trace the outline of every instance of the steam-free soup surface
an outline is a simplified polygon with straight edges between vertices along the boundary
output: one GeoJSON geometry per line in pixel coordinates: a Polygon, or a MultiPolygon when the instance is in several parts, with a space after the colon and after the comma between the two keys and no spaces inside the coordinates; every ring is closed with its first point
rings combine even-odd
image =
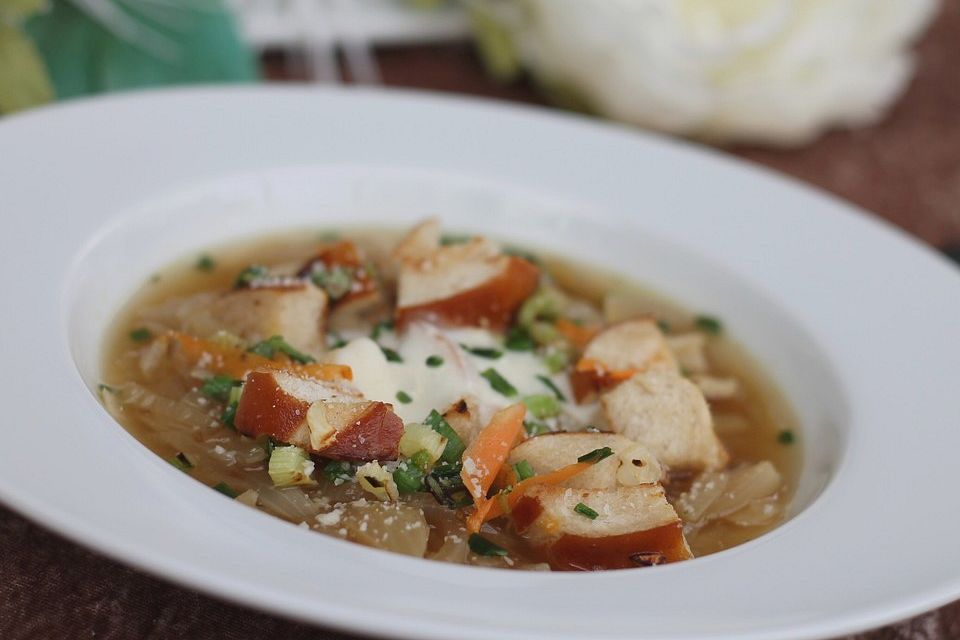
{"type": "Polygon", "coordinates": [[[111,328],[104,355],[102,400],[119,422],[152,451],[199,481],[246,505],[324,534],[391,551],[455,563],[541,570],[641,567],[709,554],[755,538],[784,521],[800,465],[799,431],[782,397],[710,310],[686,310],[638,282],[530,248],[515,252],[463,236],[445,236],[432,246],[426,233],[345,228],[332,232],[300,231],[212,248],[159,269],[130,299],[111,328]],[[637,346],[666,345],[649,363],[625,367],[587,358],[624,323],[633,323],[646,342],[626,342],[608,357],[636,361],[637,346]],[[529,291],[498,290],[494,297],[474,295],[482,287],[499,287],[499,268],[512,270],[508,281],[530,280],[529,291]],[[281,394],[295,404],[282,425],[275,414],[277,400],[256,404],[259,393],[281,394]],[[699,401],[708,407],[708,424],[696,440],[680,427],[694,422],[699,401]],[[498,457],[484,444],[495,430],[515,435],[498,457]],[[583,451],[589,442],[618,444],[583,451]],[[550,482],[560,468],[574,475],[550,482]],[[587,453],[600,460],[577,463],[587,453]]]}

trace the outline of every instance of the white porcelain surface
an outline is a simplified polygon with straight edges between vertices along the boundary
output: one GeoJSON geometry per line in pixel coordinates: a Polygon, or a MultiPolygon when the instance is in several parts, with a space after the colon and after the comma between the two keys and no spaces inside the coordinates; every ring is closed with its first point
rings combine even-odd
{"type": "Polygon", "coordinates": [[[38,522],[127,563],[199,589],[270,611],[361,632],[417,638],[820,638],[878,625],[960,597],[960,505],[950,477],[960,445],[960,404],[956,400],[956,373],[960,358],[960,273],[906,237],[833,199],[714,153],[573,117],[434,96],[366,91],[249,88],[146,93],[45,109],[0,121],[0,291],[7,311],[0,317],[5,446],[0,447],[0,499],[38,522]],[[801,417],[805,467],[791,521],[751,543],[696,561],[655,568],[594,574],[528,574],[444,565],[379,552],[308,532],[226,500],[154,456],[108,418],[94,397],[104,327],[120,303],[159,266],[229,239],[282,228],[323,228],[343,221],[397,226],[436,212],[452,227],[487,232],[584,258],[636,277],[690,307],[717,314],[769,371],[801,417]]]}

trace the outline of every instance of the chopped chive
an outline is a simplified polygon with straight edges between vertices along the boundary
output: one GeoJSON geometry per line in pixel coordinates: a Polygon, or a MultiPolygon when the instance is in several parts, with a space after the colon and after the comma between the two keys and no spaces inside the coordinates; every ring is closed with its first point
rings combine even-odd
{"type": "Polygon", "coordinates": [[[547,418],[554,417],[560,413],[560,407],[558,401],[553,395],[543,394],[524,396],[522,400],[528,411],[536,418],[542,420],[547,418]]]}
{"type": "Polygon", "coordinates": [[[527,328],[519,326],[511,328],[506,335],[505,344],[505,348],[512,351],[531,351],[535,349],[536,343],[527,328]]]}
{"type": "Polygon", "coordinates": [[[183,452],[178,452],[174,457],[169,460],[170,464],[171,464],[178,469],[185,472],[193,468],[195,466],[183,452]]]}
{"type": "Polygon", "coordinates": [[[614,454],[610,447],[603,447],[594,450],[577,458],[577,462],[583,462],[596,463],[614,454]]]}
{"type": "Polygon", "coordinates": [[[489,368],[484,371],[481,374],[488,382],[493,390],[507,397],[515,397],[518,393],[515,387],[493,368],[489,368]]]}
{"type": "Polygon", "coordinates": [[[519,482],[534,476],[535,474],[533,467],[527,460],[522,460],[513,466],[519,482]]]}
{"type": "Polygon", "coordinates": [[[672,329],[671,323],[667,321],[662,319],[658,319],[657,324],[661,332],[665,334],[669,334],[672,329]]]}
{"type": "Polygon", "coordinates": [[[129,331],[129,337],[132,341],[140,343],[148,341],[152,338],[153,334],[149,329],[142,327],[129,331]]]}
{"type": "Polygon", "coordinates": [[[394,328],[394,321],[391,319],[387,319],[379,322],[374,326],[371,332],[370,337],[371,339],[376,340],[380,338],[382,331],[392,331],[394,328]]]}
{"type": "Polygon", "coordinates": [[[562,392],[550,378],[544,375],[537,374],[536,378],[552,391],[555,396],[557,400],[565,402],[566,398],[562,392]]]}
{"type": "Polygon", "coordinates": [[[541,423],[527,420],[528,421],[524,421],[524,427],[528,436],[536,436],[550,433],[550,429],[545,425],[541,423]]]}
{"type": "Polygon", "coordinates": [[[794,433],[790,430],[783,430],[778,433],[777,439],[780,444],[786,445],[790,445],[794,443],[796,438],[794,433]]]}
{"type": "Polygon", "coordinates": [[[322,471],[323,475],[328,479],[336,486],[338,486],[348,481],[354,477],[355,470],[351,463],[343,461],[331,461],[325,465],[322,471]]]}
{"type": "Polygon", "coordinates": [[[271,437],[267,437],[266,441],[264,445],[264,448],[267,454],[268,458],[272,456],[273,452],[278,445],[277,441],[276,441],[271,437]]]}
{"type": "Polygon", "coordinates": [[[723,330],[723,326],[720,320],[714,317],[706,315],[699,315],[695,318],[694,323],[695,327],[699,330],[712,335],[719,335],[723,330]]]}
{"type": "Polygon", "coordinates": [[[401,390],[396,393],[396,399],[403,404],[408,404],[412,402],[412,398],[409,394],[402,390],[401,390]]]}
{"type": "Polygon", "coordinates": [[[339,334],[333,333],[329,333],[327,336],[327,345],[328,349],[337,349],[347,345],[347,341],[342,338],[339,334]]]}
{"type": "Polygon", "coordinates": [[[444,234],[440,240],[440,245],[446,246],[464,244],[468,243],[473,238],[469,235],[463,234],[444,234]]]}
{"type": "Polygon", "coordinates": [[[299,351],[284,340],[281,335],[275,335],[254,345],[248,351],[272,360],[277,353],[282,353],[295,362],[302,364],[309,364],[317,361],[313,357],[299,351]]]}
{"type": "Polygon", "coordinates": [[[448,440],[443,452],[440,457],[441,461],[449,463],[459,463],[461,457],[466,447],[465,443],[439,412],[432,410],[423,423],[448,440]]]}
{"type": "Polygon", "coordinates": [[[397,467],[393,474],[394,481],[398,489],[401,494],[406,494],[423,491],[424,487],[424,475],[422,470],[415,465],[405,462],[401,462],[397,467]]]}
{"type": "Polygon", "coordinates": [[[482,556],[508,556],[507,550],[479,535],[475,533],[468,538],[468,544],[471,551],[476,554],[482,556]]]}
{"type": "Polygon", "coordinates": [[[568,349],[559,347],[552,345],[547,349],[544,359],[544,363],[550,373],[554,374],[559,372],[566,368],[570,363],[571,355],[568,349]]]}
{"type": "Polygon", "coordinates": [[[322,263],[318,263],[311,274],[310,278],[314,285],[322,289],[326,292],[330,299],[335,301],[342,298],[352,290],[355,273],[353,269],[341,265],[337,265],[332,267],[327,267],[322,263]]]}
{"type": "Polygon", "coordinates": [[[499,359],[503,355],[502,351],[493,348],[481,347],[471,347],[461,343],[460,346],[463,350],[475,356],[490,359],[499,359]]]}
{"type": "Polygon", "coordinates": [[[234,284],[234,288],[238,289],[250,287],[253,282],[266,278],[269,273],[267,268],[261,265],[250,265],[238,274],[234,284]]]}
{"type": "Polygon", "coordinates": [[[220,482],[213,486],[213,489],[234,500],[239,494],[238,492],[225,482],[220,482]]]}
{"type": "Polygon", "coordinates": [[[197,260],[194,267],[198,270],[208,272],[213,271],[216,265],[214,259],[210,255],[206,254],[202,254],[197,260]]]}
{"type": "Polygon", "coordinates": [[[402,363],[403,359],[398,352],[392,349],[385,347],[380,348],[388,362],[402,363]]]}
{"type": "Polygon", "coordinates": [[[577,513],[591,520],[598,518],[599,513],[581,502],[575,506],[573,510],[577,513]]]}
{"type": "Polygon", "coordinates": [[[427,357],[425,362],[428,367],[434,368],[442,366],[444,363],[444,359],[440,356],[436,355],[432,355],[427,357]]]}
{"type": "Polygon", "coordinates": [[[242,387],[238,386],[234,386],[230,390],[229,394],[226,400],[226,405],[221,415],[221,422],[226,426],[235,430],[235,419],[238,408],[240,396],[242,392],[242,387]]]}
{"type": "Polygon", "coordinates": [[[220,375],[216,375],[205,379],[200,388],[201,393],[222,402],[227,402],[233,388],[242,385],[240,381],[228,376],[220,375]]]}

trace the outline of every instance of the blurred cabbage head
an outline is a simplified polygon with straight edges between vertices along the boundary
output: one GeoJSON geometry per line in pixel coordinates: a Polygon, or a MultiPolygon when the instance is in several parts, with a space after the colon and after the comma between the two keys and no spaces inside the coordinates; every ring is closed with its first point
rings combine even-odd
{"type": "Polygon", "coordinates": [[[643,127],[720,142],[744,142],[788,146],[808,142],[828,128],[860,126],[876,121],[904,89],[912,74],[911,40],[921,32],[935,12],[938,0],[475,0],[471,2],[477,42],[490,70],[505,79],[525,68],[549,96],[611,118],[643,127]]]}

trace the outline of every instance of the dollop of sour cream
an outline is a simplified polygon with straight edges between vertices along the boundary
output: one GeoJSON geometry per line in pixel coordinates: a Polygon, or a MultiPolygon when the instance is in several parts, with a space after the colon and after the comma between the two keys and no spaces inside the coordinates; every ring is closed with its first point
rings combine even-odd
{"type": "MultiPolygon", "coordinates": [[[[392,403],[395,411],[405,423],[422,422],[432,410],[443,411],[462,398],[470,396],[477,403],[481,420],[485,423],[494,412],[527,396],[554,393],[538,376],[543,376],[552,381],[567,399],[573,398],[567,375],[550,373],[541,357],[530,351],[511,351],[504,348],[502,337],[489,331],[477,328],[443,329],[424,323],[414,323],[401,335],[391,331],[382,331],[376,342],[368,337],[355,337],[344,346],[329,352],[327,360],[352,367],[354,385],[369,399],[392,403]],[[491,368],[510,383],[518,393],[509,397],[494,389],[482,373],[491,368]],[[476,349],[491,349],[499,355],[493,357],[475,354],[476,349]],[[394,351],[401,361],[388,359],[383,348],[394,351]]],[[[593,411],[589,408],[576,408],[565,402],[565,411],[578,422],[588,422],[593,411]]]]}

